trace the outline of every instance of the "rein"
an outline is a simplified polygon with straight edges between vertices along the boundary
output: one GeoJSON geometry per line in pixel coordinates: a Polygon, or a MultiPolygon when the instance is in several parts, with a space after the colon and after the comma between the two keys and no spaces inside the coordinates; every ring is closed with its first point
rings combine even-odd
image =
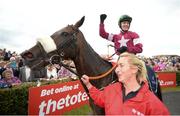
{"type": "MultiPolygon", "coordinates": [[[[106,72],[98,76],[89,77],[90,80],[94,80],[102,78],[108,75],[109,74],[114,70],[115,70],[116,66],[117,68],[117,62],[113,67],[106,72]]],[[[114,56],[117,52],[114,53],[110,56],[107,58],[109,59],[114,56]]],[[[119,58],[118,57],[118,59],[119,59],[119,58]]]]}
{"type": "MultiPolygon", "coordinates": [[[[106,76],[112,72],[117,66],[117,65],[116,63],[113,67],[106,72],[98,76],[93,76],[89,77],[89,80],[94,80],[102,78],[106,76]]],[[[61,62],[60,63],[61,67],[62,66],[77,76],[80,76],[78,73],[73,70],[67,65],[61,62]]]]}
{"type": "Polygon", "coordinates": [[[116,63],[113,67],[106,72],[98,76],[89,77],[90,80],[94,80],[102,78],[106,76],[112,72],[117,66],[117,65],[116,63]]]}
{"type": "MultiPolygon", "coordinates": [[[[58,55],[53,55],[50,59],[50,63],[52,64],[56,63],[60,65],[61,66],[62,66],[77,76],[80,77],[80,75],[76,72],[70,68],[71,67],[63,63],[61,57],[58,55]],[[59,60],[56,59],[56,61],[53,61],[53,57],[58,57],[61,59],[59,60]]],[[[117,67],[117,62],[113,67],[104,73],[102,74],[97,76],[93,76],[89,77],[90,80],[94,80],[102,78],[108,75],[117,67]]]]}

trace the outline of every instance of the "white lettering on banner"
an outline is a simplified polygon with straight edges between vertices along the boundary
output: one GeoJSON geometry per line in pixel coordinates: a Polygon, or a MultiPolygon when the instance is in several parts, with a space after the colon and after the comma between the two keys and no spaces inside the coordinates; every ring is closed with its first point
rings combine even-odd
{"type": "MultiPolygon", "coordinates": [[[[65,86],[67,85],[64,86],[60,88],[56,88],[55,91],[56,94],[59,93],[72,90],[73,88],[73,86],[65,86]]],[[[75,86],[75,85],[74,84],[74,86],[75,86]]]]}
{"type": "Polygon", "coordinates": [[[46,105],[45,101],[42,101],[40,106],[39,107],[40,111],[39,109],[39,114],[40,116],[44,116],[44,113],[42,108],[40,107],[45,107],[46,105]]]}
{"type": "Polygon", "coordinates": [[[57,89],[52,88],[49,90],[43,89],[41,92],[41,97],[42,97],[54,94],[55,92],[55,94],[68,91],[75,89],[78,89],[79,88],[79,84],[77,84],[73,86],[66,86],[66,85],[60,88],[55,88],[57,89]]]}
{"type": "Polygon", "coordinates": [[[66,99],[60,99],[57,104],[57,109],[59,110],[64,108],[65,100],[66,99]]]}
{"type": "Polygon", "coordinates": [[[76,84],[76,86],[75,84],[73,89],[78,89],[79,88],[79,84],[76,84]]]}
{"type": "Polygon", "coordinates": [[[77,95],[73,95],[70,100],[70,104],[73,105],[77,102],[77,95]]]}
{"type": "Polygon", "coordinates": [[[64,98],[59,99],[59,101],[57,101],[50,99],[47,101],[47,104],[45,101],[41,102],[41,104],[39,106],[39,115],[43,115],[48,114],[51,112],[55,112],[56,110],[60,110],[64,108],[65,107],[69,107],[71,105],[75,105],[73,104],[79,103],[81,102],[89,99],[88,94],[87,96],[86,92],[83,92],[83,94],[80,90],[80,92],[77,93],[79,94],[75,94],[71,96],[69,94],[64,98]]]}
{"type": "Polygon", "coordinates": [[[49,115],[50,111],[51,106],[52,107],[52,111],[53,113],[56,109],[56,101],[52,101],[52,100],[51,98],[48,102],[46,114],[47,112],[49,115]]]}
{"type": "Polygon", "coordinates": [[[54,93],[54,88],[53,88],[49,90],[42,90],[41,93],[41,97],[50,95],[54,93]]]}
{"type": "Polygon", "coordinates": [[[165,82],[162,80],[159,81],[161,86],[165,85],[164,86],[174,85],[174,81],[165,81],[165,82]]]}

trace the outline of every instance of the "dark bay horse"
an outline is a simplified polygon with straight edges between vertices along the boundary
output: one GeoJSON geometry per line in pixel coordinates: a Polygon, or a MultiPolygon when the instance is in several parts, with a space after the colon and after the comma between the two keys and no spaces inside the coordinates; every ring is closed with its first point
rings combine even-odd
{"type": "MultiPolygon", "coordinates": [[[[62,59],[66,59],[66,60],[70,59],[73,60],[78,74],[80,77],[84,74],[86,74],[90,76],[96,76],[106,72],[107,71],[112,68],[112,64],[107,61],[103,60],[92,48],[87,42],[84,37],[83,33],[78,29],[83,23],[84,21],[84,17],[74,25],[69,25],[66,27],[54,33],[51,37],[53,41],[53,42],[47,39],[49,37],[46,37],[45,41],[41,40],[34,46],[28,50],[20,54],[25,59],[25,64],[29,66],[32,70],[39,70],[43,67],[47,65],[49,63],[48,60],[52,55],[56,54],[60,55],[62,59]],[[48,43],[48,45],[42,45],[45,44],[48,43]]],[[[117,79],[116,75],[113,70],[113,72],[112,73],[103,78],[95,80],[91,80],[91,83],[99,89],[106,86],[112,82],[117,79]]],[[[101,108],[93,104],[92,100],[90,98],[90,104],[95,114],[104,114],[104,109],[101,108]]]]}
{"type": "MultiPolygon", "coordinates": [[[[79,21],[74,24],[76,25],[69,25],[66,27],[54,33],[51,37],[47,37],[43,39],[38,41],[37,44],[28,50],[21,53],[21,55],[24,59],[25,60],[25,64],[31,68],[33,70],[39,70],[45,66],[49,64],[49,60],[51,56],[55,55],[59,55],[62,60],[66,60],[70,59],[73,60],[78,74],[79,78],[84,74],[94,77],[95,76],[100,75],[106,72],[112,68],[112,64],[105,60],[100,57],[92,48],[87,42],[83,34],[79,29],[79,27],[83,24],[85,17],[82,17],[79,21]]],[[[117,76],[113,70],[112,73],[109,74],[103,78],[94,80],[90,80],[93,85],[99,89],[103,88],[104,87],[117,80],[117,76]]],[[[99,114],[103,115],[105,110],[99,107],[94,104],[91,98],[90,99],[90,103],[91,107],[95,114],[99,114]]],[[[87,88],[86,88],[82,82],[81,82],[87,92],[88,92],[87,88]]],[[[159,87],[158,90],[160,90],[159,87]]]]}

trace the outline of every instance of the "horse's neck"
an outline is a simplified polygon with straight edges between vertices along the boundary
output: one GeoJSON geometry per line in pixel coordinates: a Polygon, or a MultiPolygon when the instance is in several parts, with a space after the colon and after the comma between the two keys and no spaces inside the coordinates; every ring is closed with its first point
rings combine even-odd
{"type": "Polygon", "coordinates": [[[108,70],[111,66],[111,64],[104,60],[90,47],[82,48],[81,49],[79,53],[79,57],[78,55],[74,61],[74,63],[75,63],[78,74],[82,75],[85,74],[89,76],[96,76],[103,73],[104,72],[108,70]]]}

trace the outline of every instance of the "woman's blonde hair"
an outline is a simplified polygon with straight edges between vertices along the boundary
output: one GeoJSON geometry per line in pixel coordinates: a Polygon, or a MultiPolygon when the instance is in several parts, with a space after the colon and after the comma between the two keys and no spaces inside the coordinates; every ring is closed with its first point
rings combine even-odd
{"type": "Polygon", "coordinates": [[[123,53],[119,56],[119,60],[121,57],[128,57],[128,62],[132,65],[137,66],[138,70],[136,76],[137,81],[140,83],[143,81],[147,81],[147,77],[146,79],[147,75],[147,73],[144,61],[140,60],[137,56],[131,53],[123,52],[125,53],[123,53]]]}

